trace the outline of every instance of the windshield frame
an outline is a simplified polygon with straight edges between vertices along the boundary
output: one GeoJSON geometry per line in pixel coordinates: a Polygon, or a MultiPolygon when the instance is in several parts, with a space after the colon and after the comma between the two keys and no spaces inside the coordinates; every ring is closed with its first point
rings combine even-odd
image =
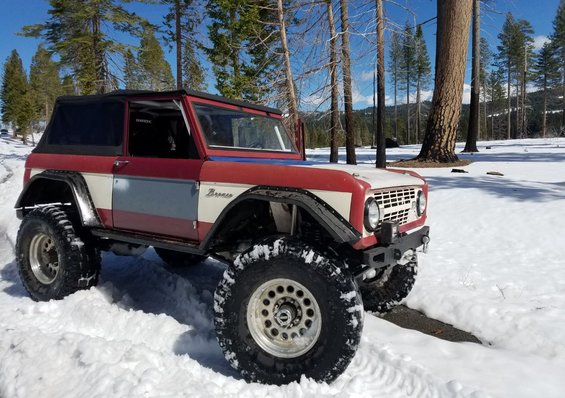
{"type": "Polygon", "coordinates": [[[282,115],[278,113],[269,112],[246,107],[212,101],[196,97],[189,99],[190,108],[193,115],[193,123],[197,129],[203,146],[208,157],[214,156],[229,157],[242,157],[265,158],[303,160],[296,142],[293,138],[287,131],[282,123],[281,124],[292,146],[292,150],[288,151],[225,146],[209,145],[204,133],[198,114],[196,107],[199,105],[247,114],[251,116],[258,116],[282,121],[282,115]]]}

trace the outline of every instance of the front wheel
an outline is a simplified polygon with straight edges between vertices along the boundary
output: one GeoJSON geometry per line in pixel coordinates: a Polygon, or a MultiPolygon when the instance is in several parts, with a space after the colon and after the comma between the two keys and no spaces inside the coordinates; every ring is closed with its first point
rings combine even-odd
{"type": "Polygon", "coordinates": [[[240,371],[245,380],[276,384],[281,384],[299,380],[302,374],[319,381],[331,382],[345,370],[354,356],[361,336],[363,321],[363,305],[356,284],[347,270],[334,260],[323,256],[314,249],[299,242],[280,239],[273,242],[254,246],[239,256],[231,267],[226,270],[215,294],[215,322],[218,341],[231,365],[240,371]]]}
{"type": "Polygon", "coordinates": [[[407,256],[407,262],[401,264],[391,265],[380,270],[374,278],[361,282],[360,289],[363,299],[365,310],[377,313],[385,313],[391,310],[407,297],[414,285],[418,268],[418,262],[416,254],[411,254],[407,256]]]}

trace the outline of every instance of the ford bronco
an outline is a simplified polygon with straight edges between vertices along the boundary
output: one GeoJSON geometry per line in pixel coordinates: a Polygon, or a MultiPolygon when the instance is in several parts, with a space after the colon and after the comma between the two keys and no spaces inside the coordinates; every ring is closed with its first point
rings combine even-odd
{"type": "Polygon", "coordinates": [[[280,110],[197,92],[183,90],[170,92],[120,91],[98,96],[67,96],[58,98],[51,120],[40,141],[26,161],[23,189],[16,204],[17,215],[22,221],[15,248],[21,281],[34,300],[60,299],[79,290],[96,286],[101,264],[100,250],[134,256],[150,246],[170,266],[200,264],[208,255],[228,264],[215,292],[213,309],[218,342],[230,364],[247,380],[278,384],[294,381],[305,375],[319,381],[331,382],[345,370],[356,352],[363,326],[364,310],[383,313],[399,302],[412,290],[417,267],[416,250],[427,247],[429,232],[426,222],[427,183],[414,172],[311,162],[305,159],[301,129],[290,135],[285,128],[280,110]]]}

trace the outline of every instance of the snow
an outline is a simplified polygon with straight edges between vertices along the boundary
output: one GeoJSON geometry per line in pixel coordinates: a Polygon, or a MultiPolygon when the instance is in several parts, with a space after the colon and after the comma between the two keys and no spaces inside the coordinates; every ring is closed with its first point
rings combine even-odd
{"type": "MultiPolygon", "coordinates": [[[[398,327],[366,313],[361,347],[346,372],[329,386],[305,378],[282,387],[245,383],[229,365],[216,342],[213,327],[213,292],[225,269],[211,259],[199,266],[179,270],[166,267],[151,249],[139,258],[103,255],[103,269],[99,286],[55,302],[33,303],[19,281],[13,253],[18,226],[13,207],[22,185],[24,159],[32,148],[4,136],[0,140],[0,397],[207,397],[211,396],[276,397],[562,397],[565,393],[565,264],[562,256],[565,213],[565,138],[486,142],[479,143],[480,154],[460,156],[475,161],[465,168],[469,174],[452,174],[450,168],[418,169],[430,184],[428,225],[432,228],[429,254],[420,254],[419,276],[405,304],[476,335],[484,344],[454,343],[398,327]],[[505,176],[488,176],[486,171],[499,171],[505,176]]],[[[390,159],[410,158],[419,151],[416,145],[387,151],[390,159]]],[[[374,150],[358,149],[358,159],[371,168],[374,150]]],[[[309,158],[326,160],[330,154],[327,149],[310,150],[309,158]]]]}

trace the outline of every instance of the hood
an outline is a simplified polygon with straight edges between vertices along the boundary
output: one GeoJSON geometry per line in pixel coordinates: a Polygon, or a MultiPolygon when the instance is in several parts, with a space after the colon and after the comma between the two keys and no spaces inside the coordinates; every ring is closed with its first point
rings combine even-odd
{"type": "Polygon", "coordinates": [[[262,164],[306,168],[314,168],[320,170],[326,170],[346,173],[356,179],[370,185],[371,189],[380,189],[399,186],[414,186],[423,185],[425,181],[421,178],[413,176],[408,172],[395,172],[388,170],[378,169],[368,166],[362,166],[342,164],[318,162],[299,160],[275,159],[259,158],[217,157],[213,157],[208,160],[217,161],[223,161],[253,164],[262,164]]]}
{"type": "Polygon", "coordinates": [[[415,177],[406,172],[395,172],[387,170],[373,168],[353,165],[329,163],[316,163],[312,162],[307,165],[305,163],[304,167],[312,167],[330,170],[341,171],[350,174],[355,178],[364,182],[370,185],[372,189],[380,189],[398,186],[406,186],[423,185],[425,181],[421,178],[415,177]]]}

